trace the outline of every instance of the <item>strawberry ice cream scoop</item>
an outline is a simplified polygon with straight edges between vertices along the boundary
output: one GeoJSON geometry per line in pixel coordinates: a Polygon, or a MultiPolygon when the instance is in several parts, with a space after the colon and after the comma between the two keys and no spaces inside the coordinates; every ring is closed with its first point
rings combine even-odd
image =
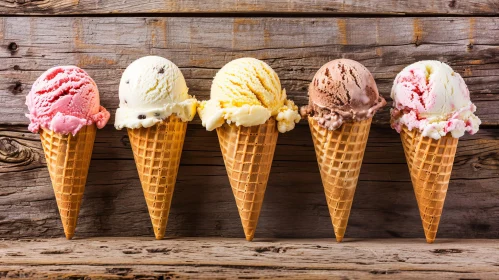
{"type": "Polygon", "coordinates": [[[103,128],[109,119],[110,115],[108,111],[100,105],[99,91],[95,82],[86,72],[75,66],[59,66],[50,69],[43,73],[35,82],[26,99],[26,104],[29,110],[29,114],[25,114],[30,120],[29,130],[36,134],[41,128],[52,130],[57,133],[66,134],[72,133],[74,136],[83,126],[95,124],[99,128],[103,128]]]}
{"type": "Polygon", "coordinates": [[[410,130],[419,129],[423,136],[439,139],[449,133],[455,138],[462,137],[466,131],[472,134],[477,133],[481,120],[473,113],[477,110],[475,106],[470,100],[470,93],[462,77],[447,64],[437,61],[420,61],[406,67],[399,73],[395,79],[391,94],[394,107],[391,111],[391,125],[399,133],[404,125],[410,130]]]}

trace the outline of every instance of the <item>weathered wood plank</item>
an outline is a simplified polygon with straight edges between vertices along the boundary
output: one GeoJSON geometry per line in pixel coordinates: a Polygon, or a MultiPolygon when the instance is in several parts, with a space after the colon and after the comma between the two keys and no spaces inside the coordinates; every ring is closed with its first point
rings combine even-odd
{"type": "Polygon", "coordinates": [[[428,14],[432,15],[439,14],[466,15],[493,15],[499,13],[499,8],[496,2],[492,0],[484,1],[461,0],[431,1],[420,0],[408,1],[399,1],[395,0],[387,1],[363,0],[365,1],[341,0],[280,0],[264,1],[242,0],[203,1],[191,0],[152,0],[136,2],[105,0],[98,1],[86,0],[77,0],[18,1],[8,0],[1,0],[0,5],[0,14],[9,15],[15,14],[22,15],[28,14],[33,15],[82,14],[119,14],[142,13],[239,13],[266,14],[281,13],[300,14],[365,14],[369,15],[378,14],[386,15],[399,14],[428,14]]]}
{"type": "MultiPolygon", "coordinates": [[[[321,238],[334,236],[323,192],[308,126],[300,125],[293,131],[280,135],[264,204],[256,237],[321,238]]],[[[392,129],[372,127],[346,237],[423,237],[423,232],[399,137],[392,129]]],[[[190,125],[188,130],[166,236],[210,236],[243,237],[242,230],[215,133],[206,132],[200,125],[190,125]]],[[[98,133],[86,191],[76,233],[76,237],[121,236],[153,236],[149,218],[126,133],[108,126],[98,133]]],[[[0,128],[0,236],[5,238],[28,237],[59,237],[63,234],[49,177],[38,136],[27,132],[26,127],[11,126],[0,128]]],[[[439,237],[480,238],[497,238],[499,234],[499,207],[497,203],[499,171],[499,129],[481,129],[476,136],[465,136],[460,141],[445,208],[439,231],[439,237]]]]}
{"type": "Polygon", "coordinates": [[[268,279],[282,278],[305,279],[358,279],[408,279],[449,279],[490,279],[499,277],[499,264],[497,258],[498,240],[470,240],[440,239],[438,244],[428,245],[421,239],[348,240],[338,244],[331,239],[283,240],[271,240],[257,239],[252,243],[240,239],[198,238],[187,238],[156,241],[149,238],[100,238],[98,239],[80,239],[69,241],[58,239],[46,239],[19,241],[0,241],[0,277],[11,278],[44,278],[71,279],[89,277],[84,279],[102,278],[126,279],[202,278],[207,279],[219,278],[268,279]]]}
{"type": "MultiPolygon", "coordinates": [[[[499,125],[499,44],[499,17],[455,18],[219,18],[129,18],[97,17],[87,18],[8,17],[0,19],[0,55],[2,62],[0,69],[0,102],[2,106],[1,124],[26,124],[24,99],[35,79],[45,70],[55,65],[73,64],[84,68],[94,77],[100,87],[102,104],[113,112],[118,104],[117,92],[120,76],[127,65],[137,58],[149,54],[157,54],[171,59],[182,69],[191,92],[201,99],[207,99],[212,79],[218,69],[236,57],[251,56],[265,60],[276,70],[289,94],[300,106],[307,102],[307,87],[317,69],[325,62],[340,57],[352,58],[366,65],[375,75],[381,93],[388,98],[393,78],[405,66],[421,59],[437,59],[447,62],[458,72],[463,75],[472,93],[472,98],[478,108],[478,114],[485,125],[499,125]]],[[[375,123],[387,125],[389,117],[387,107],[375,117],[375,123]]],[[[458,0],[456,5],[467,2],[458,0]]]]}

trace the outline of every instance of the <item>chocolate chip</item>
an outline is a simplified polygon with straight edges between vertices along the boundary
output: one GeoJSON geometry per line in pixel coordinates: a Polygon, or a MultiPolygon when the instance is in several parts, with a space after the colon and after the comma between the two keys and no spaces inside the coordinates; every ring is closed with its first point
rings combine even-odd
{"type": "Polygon", "coordinates": [[[127,79],[126,84],[129,84],[130,82],[130,80],[128,80],[127,79]]]}
{"type": "Polygon", "coordinates": [[[128,101],[124,100],[124,103],[127,104],[127,102],[128,101]]]}
{"type": "Polygon", "coordinates": [[[154,114],[155,117],[159,117],[160,115],[161,114],[157,112],[155,113],[154,114]]]}
{"type": "Polygon", "coordinates": [[[158,73],[161,74],[163,74],[165,71],[164,67],[161,67],[163,68],[159,69],[158,73]]]}
{"type": "Polygon", "coordinates": [[[141,115],[138,116],[138,119],[146,119],[146,115],[141,114],[141,115]]]}

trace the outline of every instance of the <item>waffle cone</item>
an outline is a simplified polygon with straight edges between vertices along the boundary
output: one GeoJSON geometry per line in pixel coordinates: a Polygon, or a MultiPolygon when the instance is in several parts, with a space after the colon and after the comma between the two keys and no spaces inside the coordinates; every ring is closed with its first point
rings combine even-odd
{"type": "Polygon", "coordinates": [[[147,128],[128,129],[128,133],[134,156],[135,161],[149,213],[156,239],[161,239],[164,237],[174,189],[175,185],[187,126],[187,122],[183,122],[180,118],[172,115],[164,121],[147,128]]]}
{"type": "Polygon", "coordinates": [[[457,149],[458,139],[453,137],[449,134],[437,140],[427,137],[422,136],[420,131],[416,129],[410,131],[404,126],[401,132],[401,137],[404,148],[413,186],[421,217],[426,239],[428,243],[433,243],[435,240],[449,183],[455,155],[457,149]]]}
{"type": "Polygon", "coordinates": [[[74,235],[75,230],[85,187],[90,162],[96,133],[96,129],[95,125],[84,126],[74,137],[72,134],[65,135],[57,133],[47,129],[42,129],[40,136],[58,207],[65,234],[67,239],[71,239],[74,235]]]}
{"type": "Polygon", "coordinates": [[[229,179],[239,212],[246,239],[249,241],[253,240],[264,197],[270,171],[278,136],[277,128],[275,119],[271,118],[265,123],[257,126],[247,127],[225,124],[221,127],[217,129],[217,133],[229,179]]]}
{"type": "Polygon", "coordinates": [[[314,144],[322,181],[331,218],[337,242],[342,242],[345,233],[358,180],[371,124],[371,118],[360,122],[346,123],[342,124],[337,130],[329,130],[323,127],[313,118],[308,118],[314,144]]]}

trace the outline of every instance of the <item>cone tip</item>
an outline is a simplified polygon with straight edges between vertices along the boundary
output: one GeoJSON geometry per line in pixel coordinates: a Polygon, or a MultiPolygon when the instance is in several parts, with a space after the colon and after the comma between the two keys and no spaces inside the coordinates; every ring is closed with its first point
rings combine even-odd
{"type": "Polygon", "coordinates": [[[74,234],[74,232],[65,232],[65,235],[67,240],[71,240],[73,238],[74,234]]]}
{"type": "Polygon", "coordinates": [[[165,229],[157,229],[157,231],[156,229],[154,233],[155,235],[155,239],[158,240],[162,240],[164,238],[165,234],[165,229]]]}
{"type": "Polygon", "coordinates": [[[427,243],[429,244],[433,244],[435,240],[436,239],[426,238],[427,243]]]}
{"type": "Polygon", "coordinates": [[[336,240],[338,243],[342,242],[343,238],[343,236],[336,236],[336,240]]]}
{"type": "Polygon", "coordinates": [[[245,236],[246,240],[248,241],[252,241],[254,237],[255,233],[255,229],[248,229],[244,228],[245,236]]]}

